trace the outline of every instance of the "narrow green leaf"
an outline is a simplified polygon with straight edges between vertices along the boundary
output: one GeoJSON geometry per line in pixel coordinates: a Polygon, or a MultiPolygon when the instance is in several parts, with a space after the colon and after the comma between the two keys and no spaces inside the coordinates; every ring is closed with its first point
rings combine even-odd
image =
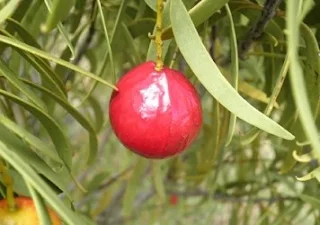
{"type": "Polygon", "coordinates": [[[137,193],[137,188],[139,187],[141,180],[142,177],[147,165],[148,165],[148,161],[141,157],[139,157],[136,164],[132,175],[131,176],[130,180],[128,182],[125,193],[123,199],[123,211],[124,215],[129,216],[131,215],[133,208],[134,201],[137,193]]]}
{"type": "MultiPolygon", "coordinates": [[[[276,103],[276,100],[281,90],[286,77],[289,69],[289,61],[287,56],[284,62],[279,75],[275,84],[275,86],[270,97],[270,99],[268,104],[264,111],[265,115],[269,116],[271,113],[273,108],[276,103]]],[[[252,142],[253,141],[258,137],[261,132],[261,131],[256,128],[252,128],[250,131],[241,138],[241,143],[242,145],[246,145],[252,142]]],[[[293,132],[292,130],[291,128],[291,132],[293,132]]]]}
{"type": "MultiPolygon", "coordinates": [[[[39,72],[42,77],[44,86],[54,90],[54,92],[65,98],[66,96],[66,92],[64,86],[64,85],[61,80],[53,71],[50,66],[49,62],[37,56],[33,55],[21,50],[21,49],[14,47],[15,50],[26,60],[39,72]]],[[[6,21],[10,24],[13,30],[13,32],[17,32],[22,39],[24,43],[31,45],[37,48],[40,48],[40,46],[37,42],[22,26],[22,25],[15,21],[10,19],[6,21]]],[[[13,35],[5,31],[0,29],[0,32],[13,39],[15,39],[13,35]]]]}
{"type": "Polygon", "coordinates": [[[47,108],[43,101],[33,92],[26,87],[24,83],[19,80],[17,75],[9,68],[8,68],[5,63],[1,58],[0,60],[0,71],[1,75],[5,77],[8,81],[20,91],[32,102],[37,106],[42,109],[42,110],[47,111],[47,108]]]}
{"type": "MultiPolygon", "coordinates": [[[[103,28],[105,37],[106,38],[107,50],[108,50],[106,54],[108,54],[109,58],[110,58],[110,62],[111,70],[113,81],[114,83],[116,80],[115,69],[114,65],[113,56],[111,45],[111,44],[108,33],[107,28],[105,23],[105,19],[103,11],[100,0],[96,0],[97,2],[98,7],[100,15],[103,28]]],[[[122,5],[127,1],[123,0],[122,0],[122,5]]],[[[121,10],[121,8],[119,9],[121,10]]],[[[121,11],[119,12],[121,13],[121,11]]]]}
{"type": "MultiPolygon", "coordinates": [[[[109,39],[106,27],[103,19],[104,29],[106,40],[107,38],[108,51],[106,51],[103,57],[102,63],[99,69],[98,73],[98,77],[102,77],[104,72],[107,67],[107,63],[109,56],[110,58],[110,63],[112,72],[112,76],[114,83],[116,80],[115,70],[113,62],[113,56],[111,50],[111,46],[113,46],[116,35],[118,32],[124,12],[128,1],[124,0],[122,0],[117,15],[111,35],[109,43],[109,39]]],[[[82,102],[82,103],[85,102],[95,89],[97,85],[97,82],[94,82],[87,94],[84,98],[82,102]]],[[[102,8],[100,12],[102,14],[101,16],[103,17],[103,13],[102,8]]]]}
{"type": "MultiPolygon", "coordinates": [[[[6,128],[0,124],[0,131],[2,135],[0,136],[0,140],[9,147],[10,151],[15,153],[25,160],[30,165],[41,174],[49,180],[54,184],[61,190],[64,191],[69,197],[69,193],[67,191],[67,186],[70,182],[71,178],[70,174],[64,166],[57,168],[58,172],[54,172],[52,168],[48,166],[48,165],[42,158],[32,151],[28,145],[21,139],[16,136],[6,128]]],[[[56,167],[56,165],[53,166],[56,167]]]]}
{"type": "MultiPolygon", "coordinates": [[[[299,1],[287,1],[287,12],[286,16],[287,20],[287,29],[288,53],[288,57],[290,61],[290,79],[292,90],[293,95],[295,102],[304,131],[310,141],[313,148],[313,152],[316,158],[320,160],[320,141],[318,137],[318,131],[313,119],[313,117],[308,99],[303,73],[299,60],[299,56],[298,52],[299,48],[299,40],[300,34],[299,30],[300,26],[297,23],[297,17],[299,10],[299,1]]],[[[313,57],[319,57],[317,54],[313,57]]]]}
{"type": "Polygon", "coordinates": [[[52,225],[52,222],[50,216],[43,200],[39,194],[37,192],[32,186],[31,184],[30,184],[26,181],[27,186],[32,198],[34,203],[35,203],[35,207],[37,212],[37,215],[39,219],[40,224],[47,225],[52,225]]]}
{"type": "Polygon", "coordinates": [[[99,101],[95,98],[93,96],[89,96],[87,103],[89,106],[90,104],[90,110],[91,108],[94,114],[95,124],[95,128],[96,132],[98,132],[103,128],[104,118],[104,112],[99,101]]]}
{"type": "Polygon", "coordinates": [[[121,25],[122,31],[123,29],[124,38],[126,41],[128,45],[128,52],[130,52],[132,56],[133,60],[135,64],[138,64],[142,62],[142,60],[135,46],[134,40],[126,25],[123,22],[121,25]]]}
{"type": "Polygon", "coordinates": [[[314,208],[320,209],[320,200],[318,198],[305,194],[300,194],[299,196],[301,199],[302,200],[307,203],[311,204],[314,208]]]}
{"type": "Polygon", "coordinates": [[[225,107],[241,119],[265,131],[285,139],[294,139],[293,135],[278,124],[260,112],[243,99],[225,78],[221,73],[216,65],[212,60],[209,54],[203,44],[196,30],[188,13],[181,0],[171,0],[171,7],[170,16],[174,35],[178,46],[181,52],[188,64],[200,81],[213,97],[214,97],[225,107]]]}
{"type": "Polygon", "coordinates": [[[72,153],[65,135],[60,127],[55,121],[55,120],[43,111],[37,107],[30,104],[26,102],[22,99],[6,91],[2,90],[0,90],[0,95],[1,95],[13,101],[27,110],[37,118],[42,124],[47,131],[51,138],[62,161],[66,164],[67,168],[71,168],[72,154],[72,153]]]}
{"type": "Polygon", "coordinates": [[[52,61],[63,66],[80,73],[91,78],[100,82],[116,90],[118,89],[113,85],[98,77],[92,73],[88,72],[83,69],[64,60],[58,59],[60,58],[55,57],[48,53],[28,45],[16,40],[7,37],[3,35],[0,35],[0,42],[5,43],[9,45],[14,46],[25,51],[30,53],[52,61]]]}
{"type": "Polygon", "coordinates": [[[44,32],[49,32],[53,29],[61,22],[67,17],[71,9],[74,5],[75,4],[75,0],[67,0],[69,1],[63,0],[53,0],[52,5],[50,0],[45,0],[45,2],[49,10],[49,13],[46,19],[46,23],[41,26],[41,30],[44,32]]]}
{"type": "MultiPolygon", "coordinates": [[[[17,171],[12,168],[8,168],[8,170],[7,170],[9,174],[12,178],[13,182],[13,188],[16,194],[17,193],[19,195],[26,196],[30,196],[30,194],[25,182],[23,178],[17,171]]],[[[0,182],[3,182],[3,177],[0,177],[0,182]]]]}
{"type": "Polygon", "coordinates": [[[61,22],[57,25],[57,26],[60,33],[63,38],[66,42],[69,49],[71,53],[71,59],[74,59],[75,57],[75,49],[73,45],[72,46],[72,42],[69,37],[67,31],[64,27],[61,22]]]}
{"type": "MultiPolygon", "coordinates": [[[[196,5],[191,9],[189,11],[189,16],[190,16],[193,23],[196,27],[201,24],[209,18],[216,12],[224,6],[230,0],[214,0],[216,1],[210,0],[202,0],[196,5]]],[[[164,40],[169,39],[173,36],[172,27],[170,26],[165,29],[164,30],[162,34],[162,39],[164,40]]]]}
{"type": "Polygon", "coordinates": [[[0,11],[0,24],[1,24],[14,13],[14,12],[21,0],[10,0],[0,11]]]}
{"type": "Polygon", "coordinates": [[[56,151],[54,149],[50,148],[48,144],[43,142],[37,137],[32,134],[17,124],[13,122],[13,121],[2,115],[0,115],[0,124],[1,124],[21,138],[33,148],[53,160],[60,163],[62,162],[56,151]]]}
{"type": "Polygon", "coordinates": [[[16,169],[24,178],[48,203],[52,208],[67,224],[72,225],[85,225],[86,223],[78,217],[77,217],[75,213],[69,209],[53,191],[41,178],[24,160],[15,153],[10,151],[6,145],[2,142],[0,142],[0,156],[4,159],[16,169]]]}
{"type": "Polygon", "coordinates": [[[161,202],[164,202],[166,196],[163,179],[163,174],[161,168],[161,162],[159,161],[152,161],[152,176],[154,184],[155,189],[159,198],[160,203],[161,202]]]}
{"type": "Polygon", "coordinates": [[[302,181],[307,181],[311,179],[315,178],[319,181],[317,182],[320,182],[320,167],[317,167],[317,168],[313,170],[305,175],[304,175],[301,177],[296,177],[297,180],[302,181]]]}
{"type": "MultiPolygon", "coordinates": [[[[233,19],[232,14],[231,12],[228,4],[226,4],[226,9],[229,21],[230,21],[230,39],[231,59],[231,68],[232,84],[235,90],[237,91],[238,89],[239,71],[238,50],[237,40],[233,19]]],[[[231,114],[229,123],[229,127],[225,145],[227,146],[231,143],[232,137],[233,137],[236,123],[236,116],[235,114],[231,114]]]]}
{"type": "Polygon", "coordinates": [[[98,142],[95,130],[94,129],[90,122],[78,111],[68,102],[53,93],[49,90],[41,86],[35,84],[27,80],[22,80],[31,87],[35,88],[48,96],[53,99],[67,111],[73,116],[72,117],[78,121],[88,132],[89,134],[90,144],[90,148],[87,153],[88,155],[88,162],[91,163],[96,159],[96,157],[98,146],[98,142]]]}
{"type": "Polygon", "coordinates": [[[57,27],[61,35],[66,42],[72,56],[72,60],[75,56],[75,50],[72,44],[67,32],[62,23],[62,22],[68,15],[70,10],[73,6],[75,4],[75,0],[66,1],[62,0],[54,0],[53,4],[53,8],[51,0],[45,0],[45,3],[47,7],[49,12],[50,12],[47,18],[47,22],[41,26],[43,32],[47,32],[52,30],[53,28],[57,27]]]}
{"type": "Polygon", "coordinates": [[[149,7],[154,11],[156,11],[156,0],[144,0],[149,7]]]}

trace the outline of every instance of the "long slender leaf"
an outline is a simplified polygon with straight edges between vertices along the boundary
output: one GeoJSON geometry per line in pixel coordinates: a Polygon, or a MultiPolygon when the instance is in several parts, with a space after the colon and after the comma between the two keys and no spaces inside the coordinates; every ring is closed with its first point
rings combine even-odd
{"type": "Polygon", "coordinates": [[[15,153],[10,151],[4,143],[0,141],[0,154],[2,158],[3,158],[17,170],[28,182],[49,204],[53,209],[67,224],[72,225],[85,225],[86,223],[78,217],[77,217],[75,213],[68,208],[56,195],[53,191],[41,178],[27,163],[15,153]]]}
{"type": "MultiPolygon", "coordinates": [[[[192,21],[196,27],[204,22],[227,3],[228,3],[229,0],[214,0],[216,1],[208,0],[202,0],[196,5],[191,9],[189,11],[189,16],[191,17],[192,21]]],[[[173,36],[172,27],[168,26],[163,32],[162,35],[162,39],[165,40],[170,38],[173,36]]]]}
{"type": "Polygon", "coordinates": [[[2,35],[0,35],[0,42],[5,43],[9,45],[11,45],[23,50],[41,57],[52,61],[56,63],[69,68],[70,69],[80,73],[91,78],[100,82],[116,90],[118,89],[113,85],[98,77],[92,73],[89,72],[64,60],[58,59],[60,58],[55,57],[48,53],[40,50],[31,46],[25,44],[19,41],[15,40],[12,39],[2,35]]]}
{"type": "Polygon", "coordinates": [[[2,90],[0,90],[0,95],[1,95],[13,101],[31,113],[40,121],[47,131],[51,138],[54,144],[59,155],[64,163],[66,164],[67,168],[71,168],[72,153],[69,147],[68,141],[67,140],[62,130],[58,124],[56,123],[54,119],[37,107],[30,104],[26,102],[22,99],[6,91],[2,90]]]}
{"type": "Polygon", "coordinates": [[[37,106],[42,109],[42,110],[47,111],[47,108],[43,101],[33,92],[26,87],[24,83],[19,80],[17,75],[11,70],[6,66],[5,62],[1,59],[0,60],[0,71],[1,75],[5,77],[8,81],[20,91],[32,102],[37,106]]]}
{"type": "Polygon", "coordinates": [[[0,123],[4,126],[9,130],[14,133],[21,138],[32,147],[41,153],[45,155],[51,159],[57,162],[62,162],[59,156],[55,150],[48,146],[48,144],[43,142],[37,137],[32,134],[11,120],[4,116],[0,115],[0,123]]]}
{"type": "Polygon", "coordinates": [[[71,105],[66,101],[53,93],[49,90],[33,83],[26,80],[22,80],[31,87],[35,88],[48,96],[53,99],[72,115],[83,127],[84,128],[88,131],[90,139],[90,149],[88,149],[88,162],[91,163],[95,160],[97,152],[98,144],[97,137],[95,131],[93,127],[87,119],[71,105]]]}
{"type": "MultiPolygon", "coordinates": [[[[105,23],[105,19],[103,11],[100,0],[96,0],[100,15],[103,28],[104,31],[104,35],[106,39],[107,49],[108,50],[106,54],[108,54],[110,61],[111,70],[113,81],[114,83],[115,81],[115,70],[113,56],[111,45],[111,44],[108,33],[107,28],[105,23]]],[[[121,1],[124,2],[126,1],[121,1]]]]}
{"type": "Polygon", "coordinates": [[[48,32],[60,24],[61,26],[61,22],[68,16],[69,12],[74,5],[76,1],[74,0],[67,0],[69,1],[61,0],[53,0],[53,2],[50,1],[52,0],[45,0],[46,5],[49,11],[46,21],[42,26],[41,29],[42,27],[43,32],[48,32]]]}
{"type": "MultiPolygon", "coordinates": [[[[232,14],[231,12],[228,4],[226,4],[226,9],[227,13],[230,23],[230,39],[231,59],[231,74],[233,79],[232,80],[232,84],[236,91],[237,90],[238,90],[239,69],[238,52],[237,40],[232,14]]],[[[230,144],[234,133],[236,122],[236,116],[233,114],[231,114],[230,119],[228,133],[226,141],[226,146],[230,144]]]]}
{"type": "Polygon", "coordinates": [[[172,0],[170,14],[174,36],[178,46],[181,52],[188,64],[199,80],[210,93],[214,97],[225,107],[241,119],[265,131],[285,139],[294,139],[293,135],[278,124],[260,112],[243,99],[231,85],[223,76],[205,48],[196,30],[188,13],[181,0],[172,0]]]}
{"type": "MultiPolygon", "coordinates": [[[[308,100],[307,93],[303,76],[303,72],[299,60],[298,50],[299,44],[299,25],[302,21],[296,21],[298,20],[297,16],[299,11],[299,3],[302,2],[297,0],[295,1],[290,0],[287,4],[287,29],[288,51],[288,57],[290,61],[290,78],[293,95],[297,108],[302,125],[306,134],[311,142],[313,148],[313,152],[316,158],[320,159],[320,141],[318,135],[318,131],[313,120],[313,117],[308,100]]],[[[313,56],[318,58],[318,55],[313,56]]]]}
{"type": "Polygon", "coordinates": [[[37,172],[41,174],[57,186],[61,190],[69,196],[69,194],[67,191],[67,184],[71,181],[71,177],[69,173],[65,167],[59,165],[58,172],[54,172],[52,168],[50,168],[46,162],[31,150],[27,144],[10,132],[10,130],[0,125],[0,129],[1,133],[0,140],[8,146],[10,150],[18,155],[31,165],[37,172]]]}
{"type": "MultiPolygon", "coordinates": [[[[17,52],[25,59],[39,72],[43,79],[43,86],[47,86],[61,96],[65,98],[66,96],[66,92],[64,86],[62,82],[59,78],[52,70],[48,62],[41,58],[28,53],[21,50],[22,49],[16,48],[14,47],[17,52]]],[[[8,24],[12,25],[12,29],[19,34],[19,35],[23,40],[26,43],[31,45],[35,47],[39,47],[40,49],[40,46],[33,38],[29,33],[22,28],[21,24],[17,23],[17,22],[12,20],[8,20],[8,24]]],[[[13,39],[14,39],[14,36],[9,33],[5,31],[0,29],[0,32],[13,39]]]]}
{"type": "Polygon", "coordinates": [[[50,216],[43,200],[39,194],[37,192],[32,186],[32,185],[27,182],[29,181],[26,181],[27,186],[29,191],[31,194],[34,204],[35,202],[35,206],[37,213],[38,219],[39,217],[40,224],[48,225],[52,225],[51,221],[50,216]]]}
{"type": "Polygon", "coordinates": [[[12,0],[8,2],[0,11],[0,24],[1,24],[9,17],[13,14],[18,5],[21,0],[12,0]]]}

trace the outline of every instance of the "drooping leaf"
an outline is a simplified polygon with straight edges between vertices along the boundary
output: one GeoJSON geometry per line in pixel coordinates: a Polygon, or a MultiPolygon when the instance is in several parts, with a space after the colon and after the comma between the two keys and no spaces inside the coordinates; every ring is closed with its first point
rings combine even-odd
{"type": "Polygon", "coordinates": [[[0,42],[1,42],[14,46],[18,48],[36,55],[41,57],[52,61],[58,64],[62,65],[91,78],[100,82],[116,90],[118,89],[113,85],[98,77],[90,72],[86,71],[83,69],[68,62],[55,57],[48,53],[40,50],[31,46],[25,44],[19,41],[0,35],[0,42]]]}
{"type": "Polygon", "coordinates": [[[0,142],[0,154],[2,158],[3,158],[17,170],[24,178],[48,203],[59,216],[67,223],[71,225],[85,225],[85,222],[80,219],[80,217],[77,217],[75,213],[64,204],[53,191],[41,178],[24,160],[15,153],[10,151],[6,145],[0,142]]]}
{"type": "MultiPolygon", "coordinates": [[[[302,69],[299,59],[298,51],[299,43],[299,38],[300,34],[299,29],[300,21],[297,21],[297,15],[299,15],[299,1],[289,1],[287,5],[287,38],[289,51],[288,52],[288,57],[290,61],[290,78],[293,96],[295,101],[301,122],[305,132],[311,142],[315,156],[320,160],[320,140],[319,140],[317,127],[315,125],[309,103],[302,69]]],[[[318,55],[314,56],[318,58],[318,55]]]]}
{"type": "Polygon", "coordinates": [[[225,107],[241,119],[265,131],[285,139],[294,139],[293,135],[278,124],[260,112],[243,99],[223,76],[205,48],[196,30],[188,13],[181,0],[171,0],[171,11],[170,15],[174,36],[182,54],[190,67],[203,85],[210,93],[214,97],[225,107]]]}
{"type": "Polygon", "coordinates": [[[55,121],[55,120],[46,113],[37,107],[24,101],[24,100],[6,91],[2,90],[0,90],[0,95],[1,95],[13,101],[28,111],[36,117],[42,124],[46,129],[52,140],[56,148],[56,150],[64,163],[66,164],[67,168],[71,168],[72,153],[69,147],[70,147],[65,135],[64,134],[61,128],[55,121]]]}

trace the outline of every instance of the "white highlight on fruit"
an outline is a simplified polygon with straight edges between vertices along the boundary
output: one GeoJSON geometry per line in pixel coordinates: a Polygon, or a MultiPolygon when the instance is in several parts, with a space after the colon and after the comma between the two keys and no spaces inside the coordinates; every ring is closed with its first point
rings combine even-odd
{"type": "Polygon", "coordinates": [[[167,111],[170,104],[170,100],[167,79],[165,75],[160,75],[162,76],[157,76],[154,78],[154,82],[146,88],[141,90],[139,90],[143,100],[139,110],[141,114],[142,118],[147,118],[156,116],[158,112],[163,112],[167,111]]]}

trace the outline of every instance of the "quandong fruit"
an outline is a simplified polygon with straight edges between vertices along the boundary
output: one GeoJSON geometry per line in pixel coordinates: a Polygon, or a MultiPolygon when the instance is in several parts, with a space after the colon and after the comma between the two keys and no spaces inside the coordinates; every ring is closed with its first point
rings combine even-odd
{"type": "Polygon", "coordinates": [[[121,78],[117,84],[118,91],[113,91],[110,101],[109,110],[109,114],[111,125],[115,134],[122,143],[130,150],[144,157],[157,159],[166,158],[177,154],[183,151],[194,141],[200,130],[202,123],[202,111],[200,99],[196,90],[187,78],[181,72],[165,67],[163,67],[160,71],[156,70],[154,62],[146,62],[139,65],[131,70],[121,78]]]}

